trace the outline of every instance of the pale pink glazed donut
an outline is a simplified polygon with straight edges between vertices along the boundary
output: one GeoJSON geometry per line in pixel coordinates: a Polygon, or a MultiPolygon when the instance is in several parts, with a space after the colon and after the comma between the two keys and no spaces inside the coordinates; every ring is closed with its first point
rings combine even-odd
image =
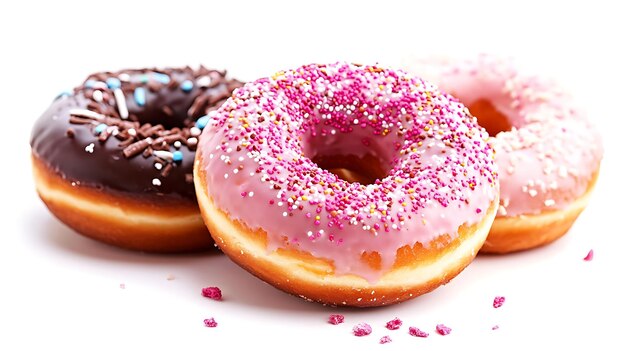
{"type": "Polygon", "coordinates": [[[492,136],[500,178],[500,204],[498,214],[482,252],[503,253],[533,248],[552,242],[565,234],[585,207],[598,175],[603,149],[599,133],[575,104],[572,97],[561,90],[556,83],[532,75],[522,74],[511,61],[482,54],[475,59],[454,61],[434,60],[409,63],[405,67],[412,72],[432,81],[445,91],[459,98],[492,136]]]}
{"type": "Polygon", "coordinates": [[[489,135],[476,124],[463,105],[436,90],[431,84],[401,72],[376,67],[339,63],[327,65],[311,64],[250,83],[237,90],[221,108],[211,114],[211,120],[203,132],[195,164],[196,190],[204,219],[217,244],[231,259],[260,278],[280,289],[306,299],[334,305],[375,306],[399,302],[430,291],[453,278],[473,259],[483,243],[497,209],[498,190],[492,150],[486,141],[489,135]],[[320,167],[317,162],[330,168],[346,168],[370,173],[377,178],[372,184],[351,183],[320,167]]]}

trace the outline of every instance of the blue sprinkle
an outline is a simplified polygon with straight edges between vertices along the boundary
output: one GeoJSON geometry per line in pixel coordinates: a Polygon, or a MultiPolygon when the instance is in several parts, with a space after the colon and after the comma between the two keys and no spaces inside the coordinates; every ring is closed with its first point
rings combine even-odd
{"type": "Polygon", "coordinates": [[[137,87],[134,91],[134,99],[137,105],[140,106],[145,106],[146,102],[146,93],[144,88],[142,87],[137,87]]]}
{"type": "Polygon", "coordinates": [[[208,117],[210,116],[206,115],[202,117],[201,117],[196,121],[195,126],[200,129],[204,129],[208,123],[210,118],[208,117]]]}
{"type": "Polygon", "coordinates": [[[153,75],[154,79],[163,84],[167,84],[170,82],[170,78],[169,75],[161,73],[154,72],[153,75]]]}
{"type": "Polygon", "coordinates": [[[121,83],[119,79],[114,77],[111,77],[106,80],[106,83],[108,87],[108,88],[113,90],[118,89],[121,87],[121,83]]]}
{"type": "Polygon", "coordinates": [[[193,88],[193,82],[189,80],[186,80],[181,83],[181,87],[182,91],[186,92],[190,92],[193,88]]]}
{"type": "Polygon", "coordinates": [[[183,153],[180,151],[174,151],[172,154],[172,160],[175,162],[181,162],[183,159],[183,153]]]}
{"type": "Polygon", "coordinates": [[[103,123],[98,125],[97,125],[94,130],[95,134],[98,135],[105,131],[108,126],[108,125],[103,123]]]}
{"type": "Polygon", "coordinates": [[[72,96],[74,94],[70,91],[64,91],[59,94],[55,97],[54,101],[55,100],[66,97],[72,96]]]}
{"type": "Polygon", "coordinates": [[[96,85],[97,81],[92,79],[90,79],[88,80],[84,83],[84,86],[87,88],[92,88],[96,85]]]}
{"type": "Polygon", "coordinates": [[[144,74],[140,76],[140,82],[144,84],[146,84],[148,81],[148,76],[145,74],[144,74]]]}

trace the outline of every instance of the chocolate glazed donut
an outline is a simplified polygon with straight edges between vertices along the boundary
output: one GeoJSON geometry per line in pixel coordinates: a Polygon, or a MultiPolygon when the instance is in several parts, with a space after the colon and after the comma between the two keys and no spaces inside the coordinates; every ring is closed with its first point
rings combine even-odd
{"type": "Polygon", "coordinates": [[[193,184],[192,171],[198,137],[208,120],[207,113],[219,107],[243,83],[226,77],[226,72],[204,68],[194,69],[187,67],[166,69],[142,69],[97,73],[92,75],[71,93],[61,94],[35,123],[31,137],[33,171],[37,190],[41,198],[54,215],[81,234],[106,243],[125,248],[151,252],[176,252],[195,251],[210,248],[213,243],[200,217],[193,184]]]}

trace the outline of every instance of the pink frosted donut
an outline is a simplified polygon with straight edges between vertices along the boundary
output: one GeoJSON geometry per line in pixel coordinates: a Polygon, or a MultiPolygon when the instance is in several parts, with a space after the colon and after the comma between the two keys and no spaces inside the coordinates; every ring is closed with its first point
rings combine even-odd
{"type": "Polygon", "coordinates": [[[234,261],[257,276],[280,289],[307,299],[335,305],[374,306],[398,302],[425,293],[452,279],[472,260],[483,243],[497,208],[498,192],[492,149],[487,143],[488,134],[477,125],[464,106],[436,90],[431,84],[401,72],[376,67],[339,63],[327,65],[312,64],[260,79],[237,90],[225,104],[211,115],[211,123],[204,129],[195,164],[196,190],[204,219],[218,245],[234,261]],[[376,179],[372,184],[349,183],[321,166],[344,168],[369,173],[376,179]]]}
{"type": "Polygon", "coordinates": [[[510,61],[482,55],[475,59],[455,62],[433,61],[409,64],[407,68],[414,73],[431,80],[443,90],[459,98],[492,136],[500,178],[500,204],[498,214],[482,252],[503,253],[527,249],[550,243],[565,234],[585,207],[598,175],[603,152],[602,144],[598,132],[575,105],[571,96],[565,93],[554,83],[535,76],[520,73],[510,61]]]}

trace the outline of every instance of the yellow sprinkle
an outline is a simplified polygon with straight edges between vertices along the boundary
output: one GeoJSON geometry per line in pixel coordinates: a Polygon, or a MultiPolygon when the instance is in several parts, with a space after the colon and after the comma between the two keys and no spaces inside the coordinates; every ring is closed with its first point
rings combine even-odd
{"type": "Polygon", "coordinates": [[[308,199],[309,198],[305,195],[303,195],[302,198],[303,201],[307,201],[308,199]]]}
{"type": "Polygon", "coordinates": [[[316,220],[320,220],[321,218],[319,215],[315,217],[316,220]]]}

